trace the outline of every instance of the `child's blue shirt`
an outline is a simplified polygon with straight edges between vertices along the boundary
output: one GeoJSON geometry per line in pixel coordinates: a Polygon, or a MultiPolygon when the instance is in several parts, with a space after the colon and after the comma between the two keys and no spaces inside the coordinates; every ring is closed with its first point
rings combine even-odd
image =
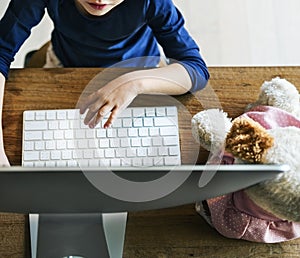
{"type": "MultiPolygon", "coordinates": [[[[117,65],[119,62],[137,57],[147,57],[160,56],[157,42],[161,45],[166,56],[172,61],[178,61],[187,69],[192,81],[192,91],[200,89],[206,85],[209,75],[206,65],[199,52],[199,48],[184,27],[184,20],[181,14],[173,4],[171,0],[126,0],[103,16],[88,16],[80,12],[77,8],[74,0],[11,0],[7,11],[0,22],[0,72],[7,78],[10,65],[16,53],[30,34],[30,29],[41,21],[46,9],[54,24],[51,39],[54,51],[64,67],[107,67],[117,65]]],[[[142,65],[148,67],[157,65],[157,58],[152,58],[142,65]]]]}

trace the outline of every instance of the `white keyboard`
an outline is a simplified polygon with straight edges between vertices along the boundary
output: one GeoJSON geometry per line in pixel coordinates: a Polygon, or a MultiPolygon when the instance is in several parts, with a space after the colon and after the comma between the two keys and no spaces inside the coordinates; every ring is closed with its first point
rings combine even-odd
{"type": "Polygon", "coordinates": [[[105,129],[103,127],[107,117],[98,125],[93,129],[91,129],[83,123],[84,115],[80,115],[78,109],[58,110],[43,110],[25,111],[23,115],[23,146],[22,165],[26,167],[74,167],[78,166],[83,167],[87,166],[91,167],[104,166],[108,167],[117,166],[132,166],[137,167],[164,166],[181,165],[177,109],[174,105],[165,107],[134,107],[125,109],[113,123],[112,127],[105,129]]]}

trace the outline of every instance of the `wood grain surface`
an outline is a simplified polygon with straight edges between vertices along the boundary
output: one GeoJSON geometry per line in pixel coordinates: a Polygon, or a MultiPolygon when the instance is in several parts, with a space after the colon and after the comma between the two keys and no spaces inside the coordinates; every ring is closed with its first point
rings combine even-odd
{"type": "MultiPolygon", "coordinates": [[[[270,257],[275,258],[300,257],[300,239],[279,244],[262,244],[224,238],[206,224],[201,217],[196,214],[193,204],[183,206],[153,211],[129,213],[125,243],[124,256],[128,258],[203,257],[229,258],[238,257],[270,257]]],[[[22,137],[22,114],[23,110],[44,109],[54,109],[75,108],[78,100],[82,94],[87,94],[119,75],[129,70],[123,69],[73,68],[51,69],[26,68],[11,70],[6,86],[3,111],[3,124],[5,148],[9,159],[12,165],[21,165],[22,137]]],[[[188,94],[176,97],[156,96],[139,96],[132,105],[176,104],[179,109],[180,136],[183,164],[197,163],[205,163],[208,153],[199,147],[192,137],[190,130],[190,120],[192,116],[201,110],[209,108],[222,108],[231,117],[235,117],[242,113],[246,105],[256,100],[262,83],[277,76],[285,78],[294,84],[300,91],[300,67],[209,67],[211,78],[206,88],[194,94],[188,94]]],[[[17,258],[29,257],[29,242],[28,219],[27,214],[10,214],[0,213],[0,258],[12,257],[17,258]]]]}

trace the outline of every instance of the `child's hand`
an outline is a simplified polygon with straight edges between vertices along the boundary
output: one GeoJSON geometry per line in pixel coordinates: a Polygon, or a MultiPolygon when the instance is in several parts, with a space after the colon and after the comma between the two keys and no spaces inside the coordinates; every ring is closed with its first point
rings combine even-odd
{"type": "Polygon", "coordinates": [[[179,64],[172,64],[165,67],[129,72],[113,80],[86,98],[87,99],[80,100],[78,106],[82,115],[87,110],[88,110],[84,123],[93,129],[103,118],[103,117],[111,112],[110,116],[104,126],[106,128],[110,126],[117,115],[129,105],[138,94],[156,94],[177,95],[186,93],[192,86],[189,74],[183,66],[179,64]]]}
{"type": "Polygon", "coordinates": [[[1,150],[0,153],[0,167],[5,167],[10,166],[10,164],[4,150],[1,150]]]}
{"type": "Polygon", "coordinates": [[[88,124],[90,128],[94,128],[105,116],[111,112],[107,121],[105,122],[104,127],[105,128],[109,127],[120,112],[124,110],[133,100],[138,94],[138,80],[130,79],[126,76],[122,76],[110,82],[106,85],[79,102],[79,107],[81,115],[88,109],[84,122],[87,126],[88,124]]]}

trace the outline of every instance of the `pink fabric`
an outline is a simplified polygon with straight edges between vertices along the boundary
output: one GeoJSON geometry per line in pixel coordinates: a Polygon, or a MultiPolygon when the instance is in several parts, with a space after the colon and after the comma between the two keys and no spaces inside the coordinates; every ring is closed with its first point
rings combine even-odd
{"type": "Polygon", "coordinates": [[[257,106],[249,111],[242,115],[250,118],[257,122],[266,129],[269,129],[277,127],[281,127],[294,126],[300,128],[300,120],[291,114],[278,108],[273,107],[269,106],[257,106]]]}
{"type": "MultiPolygon", "coordinates": [[[[211,215],[212,223],[216,230],[225,236],[231,238],[243,239],[249,241],[270,243],[281,242],[294,239],[300,237],[300,223],[297,223],[279,219],[258,206],[248,197],[244,191],[240,191],[207,200],[211,215]]],[[[264,128],[269,129],[279,127],[295,126],[300,128],[300,120],[289,113],[277,108],[266,106],[258,106],[241,116],[246,116],[261,124],[264,128]]],[[[226,154],[224,163],[229,165],[228,158],[226,154]]]]}
{"type": "Polygon", "coordinates": [[[255,242],[275,243],[294,239],[300,237],[300,223],[285,221],[272,216],[256,205],[249,199],[243,191],[241,191],[230,194],[211,199],[207,201],[211,214],[212,223],[218,232],[227,237],[231,238],[242,239],[255,242]],[[240,209],[242,204],[244,209],[240,209]]]}

